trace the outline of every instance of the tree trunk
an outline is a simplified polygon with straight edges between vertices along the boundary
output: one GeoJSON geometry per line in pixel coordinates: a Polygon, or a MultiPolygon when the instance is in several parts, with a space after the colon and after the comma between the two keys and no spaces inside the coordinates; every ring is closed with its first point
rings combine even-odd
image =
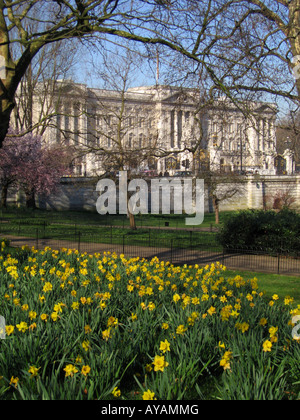
{"type": "Polygon", "coordinates": [[[0,96],[0,148],[2,147],[3,141],[4,141],[8,131],[10,122],[10,112],[1,112],[1,94],[0,96]]]}
{"type": "Polygon", "coordinates": [[[129,213],[128,211],[130,223],[130,227],[132,230],[136,230],[137,229],[134,215],[129,211],[129,213]]]}
{"type": "Polygon", "coordinates": [[[215,224],[219,225],[219,200],[215,197],[213,197],[213,205],[215,212],[215,224]]]}
{"type": "Polygon", "coordinates": [[[128,195],[127,196],[127,214],[129,218],[130,223],[130,227],[132,230],[136,230],[137,228],[136,224],[135,217],[132,211],[133,211],[130,201],[130,199],[128,195]]]}
{"type": "Polygon", "coordinates": [[[25,193],[26,197],[26,206],[27,208],[36,209],[35,196],[35,195],[34,191],[30,191],[25,193]]]}
{"type": "Polygon", "coordinates": [[[10,120],[11,113],[14,107],[14,95],[18,85],[14,83],[15,69],[15,65],[11,57],[10,44],[8,32],[7,24],[3,10],[3,4],[0,10],[0,54],[3,68],[3,59],[4,61],[4,73],[0,79],[0,149],[8,131],[10,120]]]}
{"type": "Polygon", "coordinates": [[[7,208],[7,200],[8,186],[6,185],[2,185],[1,196],[1,205],[0,203],[1,208],[7,208]]]}
{"type": "Polygon", "coordinates": [[[28,67],[37,53],[46,44],[39,42],[31,42],[26,48],[22,56],[16,64],[14,61],[11,52],[11,42],[9,32],[10,31],[7,25],[7,20],[4,13],[4,1],[0,2],[0,55],[5,64],[5,74],[0,80],[0,149],[9,129],[11,113],[15,106],[15,95],[20,82],[25,74],[28,67]]]}

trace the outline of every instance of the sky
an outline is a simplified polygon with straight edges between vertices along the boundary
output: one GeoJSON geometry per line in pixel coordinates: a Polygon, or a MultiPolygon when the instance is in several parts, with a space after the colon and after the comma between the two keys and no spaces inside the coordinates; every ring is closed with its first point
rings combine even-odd
{"type": "MultiPolygon", "coordinates": [[[[103,56],[96,51],[81,45],[76,64],[72,70],[72,79],[76,82],[85,84],[89,87],[94,88],[103,88],[107,87],[104,83],[102,75],[105,70],[105,66],[103,63],[103,56]]],[[[155,57],[151,60],[144,59],[142,64],[139,65],[138,68],[133,69],[130,82],[128,87],[149,86],[157,84],[168,84],[167,76],[170,75],[172,70],[165,61],[163,55],[158,55],[159,58],[155,57]]],[[[278,106],[278,119],[283,118],[289,111],[291,105],[289,101],[280,97],[275,98],[274,96],[265,94],[262,98],[260,96],[259,100],[263,100],[267,102],[276,102],[278,106]]],[[[116,69],[118,66],[118,61],[122,53],[114,51],[117,47],[115,46],[109,54],[111,63],[116,63],[116,69]]],[[[178,86],[181,82],[178,78],[178,86]]]]}
{"type": "MultiPolygon", "coordinates": [[[[115,71],[117,71],[123,56],[124,62],[129,61],[126,57],[126,49],[122,48],[117,45],[108,45],[105,56],[95,48],[88,48],[88,46],[82,45],[79,50],[78,55],[77,62],[73,70],[74,74],[73,77],[76,82],[83,83],[93,88],[103,88],[104,87],[103,73],[105,73],[105,61],[112,67],[115,61],[115,71]]],[[[128,58],[133,61],[132,70],[130,77],[130,87],[149,86],[155,85],[157,83],[164,84],[163,67],[163,60],[161,56],[157,62],[157,57],[140,47],[139,48],[141,56],[134,56],[134,51],[132,51],[132,58],[128,58]],[[137,65],[134,65],[135,60],[139,61],[137,65]],[[148,58],[152,56],[152,60],[148,58]],[[158,72],[158,68],[160,69],[160,73],[158,72]]]]}

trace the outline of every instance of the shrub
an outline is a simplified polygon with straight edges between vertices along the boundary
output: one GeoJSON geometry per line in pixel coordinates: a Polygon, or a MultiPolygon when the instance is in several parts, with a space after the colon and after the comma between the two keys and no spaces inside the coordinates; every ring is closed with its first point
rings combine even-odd
{"type": "Polygon", "coordinates": [[[237,212],[227,217],[217,237],[218,242],[224,247],[228,249],[247,249],[251,248],[268,250],[270,252],[287,252],[300,251],[300,215],[293,211],[288,209],[284,209],[278,212],[271,210],[266,211],[262,210],[246,210],[237,212]]]}

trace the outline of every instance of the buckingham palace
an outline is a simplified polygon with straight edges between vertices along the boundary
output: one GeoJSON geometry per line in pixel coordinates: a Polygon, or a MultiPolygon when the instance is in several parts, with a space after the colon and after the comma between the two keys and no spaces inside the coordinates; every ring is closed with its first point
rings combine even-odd
{"type": "MultiPolygon", "coordinates": [[[[105,172],[122,169],[140,172],[152,171],[158,174],[168,173],[172,176],[177,171],[187,171],[198,174],[205,170],[227,172],[258,173],[268,175],[275,175],[276,141],[275,126],[277,109],[275,104],[260,102],[249,102],[235,105],[223,96],[214,100],[204,100],[196,89],[180,88],[160,85],[154,86],[130,88],[123,92],[93,88],[67,80],[59,82],[55,94],[51,96],[52,116],[44,134],[45,140],[50,144],[62,144],[74,152],[74,176],[99,176],[105,172]]],[[[38,95],[43,93],[36,90],[33,115],[40,115],[38,95]]]]}

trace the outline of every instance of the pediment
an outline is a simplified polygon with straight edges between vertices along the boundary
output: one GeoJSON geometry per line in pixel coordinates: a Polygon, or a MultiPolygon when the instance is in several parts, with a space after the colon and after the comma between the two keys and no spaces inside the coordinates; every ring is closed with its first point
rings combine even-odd
{"type": "Polygon", "coordinates": [[[276,105],[272,104],[264,103],[266,104],[258,104],[257,108],[256,106],[255,108],[255,112],[260,113],[265,113],[274,114],[277,112],[277,108],[276,105]]]}
{"type": "Polygon", "coordinates": [[[178,91],[176,92],[172,92],[163,97],[161,101],[164,103],[181,104],[188,103],[186,104],[195,103],[195,98],[191,95],[184,91],[178,91]]]}
{"type": "Polygon", "coordinates": [[[168,95],[164,97],[163,96],[162,102],[178,102],[181,96],[179,93],[175,93],[175,94],[168,95]]]}
{"type": "Polygon", "coordinates": [[[62,94],[62,93],[69,96],[78,96],[83,97],[83,95],[86,96],[87,92],[86,85],[77,84],[71,81],[62,81],[64,82],[59,82],[56,90],[62,94]]]}

